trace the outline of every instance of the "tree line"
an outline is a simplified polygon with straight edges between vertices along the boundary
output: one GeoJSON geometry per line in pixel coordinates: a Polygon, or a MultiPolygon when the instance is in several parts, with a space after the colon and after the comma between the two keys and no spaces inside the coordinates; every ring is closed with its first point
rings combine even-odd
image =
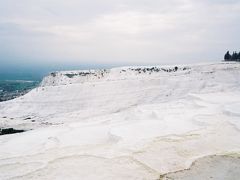
{"type": "Polygon", "coordinates": [[[224,57],[224,60],[227,61],[240,61],[240,51],[238,54],[235,50],[231,55],[229,51],[228,50],[224,57]]]}

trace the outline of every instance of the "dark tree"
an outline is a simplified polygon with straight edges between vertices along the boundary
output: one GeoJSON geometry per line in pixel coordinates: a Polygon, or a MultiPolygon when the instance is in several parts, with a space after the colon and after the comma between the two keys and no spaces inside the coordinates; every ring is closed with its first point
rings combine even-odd
{"type": "Polygon", "coordinates": [[[229,52],[228,50],[224,57],[225,62],[226,61],[230,61],[232,58],[232,57],[229,52]]]}
{"type": "Polygon", "coordinates": [[[240,60],[240,51],[238,54],[238,58],[237,58],[239,62],[240,60]]]}
{"type": "Polygon", "coordinates": [[[238,58],[238,53],[237,52],[233,52],[231,60],[232,59],[234,61],[236,61],[238,58]]]}

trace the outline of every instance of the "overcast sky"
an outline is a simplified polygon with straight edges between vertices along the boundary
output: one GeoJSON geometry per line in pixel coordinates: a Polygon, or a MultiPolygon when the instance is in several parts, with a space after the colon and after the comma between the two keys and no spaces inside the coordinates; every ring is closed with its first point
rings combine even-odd
{"type": "Polygon", "coordinates": [[[101,65],[128,65],[161,64],[207,62],[208,61],[220,61],[226,50],[240,50],[240,0],[0,0],[0,61],[4,64],[80,64],[92,66],[101,65]]]}

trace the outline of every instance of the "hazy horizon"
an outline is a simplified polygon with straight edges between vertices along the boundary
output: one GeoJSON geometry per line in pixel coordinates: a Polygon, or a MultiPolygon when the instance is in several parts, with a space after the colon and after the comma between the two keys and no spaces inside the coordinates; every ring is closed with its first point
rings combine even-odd
{"type": "Polygon", "coordinates": [[[139,64],[135,63],[111,64],[76,64],[78,63],[52,64],[49,63],[47,64],[4,64],[0,66],[0,80],[35,80],[39,81],[45,76],[54,71],[78,70],[99,69],[108,69],[116,67],[133,66],[148,66],[169,65],[190,64],[218,62],[221,62],[221,58],[220,60],[212,61],[202,61],[196,62],[186,61],[182,61],[182,63],[167,62],[166,60],[166,63],[143,63],[139,64]]]}
{"type": "Polygon", "coordinates": [[[118,66],[176,64],[187,63],[216,62],[222,60],[224,54],[227,50],[232,51],[239,51],[240,45],[240,25],[238,25],[240,18],[240,0],[205,0],[201,1],[193,0],[173,0],[165,1],[143,0],[118,0],[114,1],[106,0],[101,1],[93,0],[88,1],[80,0],[71,0],[67,1],[61,0],[21,0],[23,1],[10,0],[6,1],[0,0],[0,74],[11,74],[13,70],[19,73],[38,73],[43,74],[50,71],[59,70],[105,68],[109,68],[118,66]]]}

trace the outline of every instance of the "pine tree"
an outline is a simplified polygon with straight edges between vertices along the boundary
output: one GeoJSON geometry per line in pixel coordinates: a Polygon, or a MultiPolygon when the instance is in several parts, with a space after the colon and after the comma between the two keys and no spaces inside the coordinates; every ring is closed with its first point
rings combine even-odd
{"type": "Polygon", "coordinates": [[[233,61],[237,61],[238,57],[238,53],[237,52],[233,52],[231,60],[232,58],[233,61]]]}
{"type": "Polygon", "coordinates": [[[226,61],[230,61],[232,58],[232,57],[229,52],[228,50],[224,57],[225,62],[226,61]]]}
{"type": "Polygon", "coordinates": [[[240,61],[240,53],[239,51],[237,61],[240,61]]]}

